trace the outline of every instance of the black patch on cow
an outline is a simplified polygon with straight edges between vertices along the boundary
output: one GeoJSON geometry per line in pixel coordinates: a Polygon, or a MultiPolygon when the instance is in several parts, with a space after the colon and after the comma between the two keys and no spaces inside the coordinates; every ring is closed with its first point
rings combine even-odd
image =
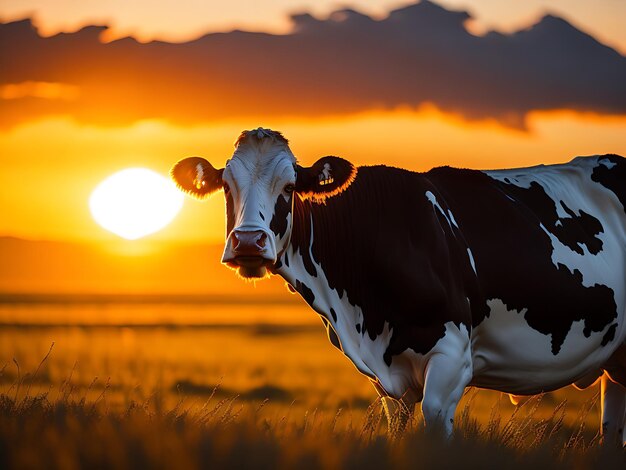
{"type": "Polygon", "coordinates": [[[288,227],[288,216],[291,211],[291,202],[282,195],[278,195],[274,208],[272,219],[270,223],[270,228],[277,237],[284,237],[288,227]]]}
{"type": "MultiPolygon", "coordinates": [[[[277,236],[284,237],[288,227],[288,216],[292,209],[292,205],[291,201],[285,199],[282,195],[279,195],[276,202],[272,219],[270,223],[270,228],[277,236]]],[[[312,261],[308,247],[301,246],[297,247],[304,262],[305,271],[312,276],[317,276],[317,271],[312,261]]],[[[289,197],[290,200],[294,199],[293,197],[289,197]]],[[[294,226],[296,222],[294,219],[294,226]]]]}
{"type": "Polygon", "coordinates": [[[565,245],[580,255],[584,255],[584,251],[580,245],[585,245],[590,253],[595,255],[602,250],[603,242],[596,236],[604,231],[600,221],[594,217],[581,210],[578,216],[562,201],[559,201],[562,207],[571,218],[559,218],[559,225],[553,228],[555,236],[565,245]]]}
{"type": "Polygon", "coordinates": [[[310,208],[314,207],[310,201],[304,201],[298,197],[294,198],[293,223],[291,242],[296,252],[298,252],[303,261],[303,265],[307,273],[314,277],[317,276],[317,270],[311,257],[310,243],[312,231],[311,228],[311,212],[310,208]]]}
{"type": "Polygon", "coordinates": [[[612,154],[608,154],[598,158],[598,166],[593,170],[591,179],[612,191],[617,197],[626,210],[626,160],[620,156],[612,154]],[[609,168],[600,162],[608,163],[611,168],[609,168]]]}
{"type": "Polygon", "coordinates": [[[361,325],[357,323],[355,326],[356,328],[357,333],[359,333],[360,335],[361,331],[361,325]]]}
{"type": "Polygon", "coordinates": [[[608,329],[606,333],[603,336],[601,343],[602,346],[605,346],[615,338],[616,329],[617,327],[617,323],[613,323],[608,329]]]}
{"type": "Polygon", "coordinates": [[[325,317],[321,316],[320,317],[325,327],[326,328],[328,337],[332,345],[336,347],[338,349],[342,351],[343,351],[340,341],[336,332],[332,325],[329,322],[325,317]]]}
{"type": "Polygon", "coordinates": [[[300,254],[303,259],[304,263],[305,271],[312,276],[317,276],[317,270],[308,251],[304,252],[300,251],[300,254]]]}
{"type": "Polygon", "coordinates": [[[521,311],[526,309],[524,316],[530,327],[546,335],[551,335],[553,355],[558,353],[574,321],[584,321],[584,334],[603,331],[617,316],[613,290],[604,285],[582,286],[582,274],[575,269],[573,273],[564,265],[555,266],[551,259],[553,251],[551,240],[541,226],[558,238],[561,242],[575,251],[579,243],[585,245],[592,253],[602,247],[595,235],[602,229],[598,220],[584,213],[578,216],[568,209],[572,219],[560,219],[563,227],[555,226],[558,219],[554,202],[539,183],[532,183],[528,189],[495,180],[480,171],[439,168],[425,174],[437,187],[449,205],[480,269],[477,279],[482,304],[478,304],[470,295],[473,326],[478,325],[489,312],[484,306],[489,299],[499,299],[511,310],[521,311]]]}
{"type": "Polygon", "coordinates": [[[495,184],[501,186],[504,193],[508,195],[528,208],[535,220],[539,221],[543,226],[563,244],[578,254],[583,255],[584,251],[581,245],[585,245],[591,254],[597,254],[602,248],[602,241],[596,236],[604,231],[599,220],[581,210],[579,216],[562,201],[558,201],[562,208],[570,216],[566,218],[559,218],[554,200],[550,197],[539,183],[533,181],[528,189],[511,184],[498,182],[494,180],[495,184]]]}
{"type": "Polygon", "coordinates": [[[259,214],[262,220],[265,221],[265,218],[262,212],[260,211],[259,210],[259,214]]]}
{"type": "Polygon", "coordinates": [[[334,309],[332,308],[330,308],[330,313],[332,317],[334,322],[337,322],[337,315],[334,309]]]}
{"type": "Polygon", "coordinates": [[[235,220],[234,207],[234,203],[232,193],[228,192],[226,195],[226,207],[227,229],[227,237],[231,233],[234,228],[235,220]]]}
{"type": "Polygon", "coordinates": [[[314,302],[315,298],[315,296],[313,292],[310,288],[300,281],[296,279],[296,285],[295,287],[297,291],[301,294],[303,298],[307,303],[308,304],[312,306],[314,302]]]}
{"type": "Polygon", "coordinates": [[[287,267],[289,267],[289,259],[287,251],[285,251],[284,254],[284,262],[287,267]]]}
{"type": "Polygon", "coordinates": [[[423,194],[433,186],[418,174],[399,169],[384,167],[361,167],[353,183],[341,194],[326,200],[325,204],[315,204],[295,197],[292,244],[301,254],[305,268],[311,261],[308,254],[310,249],[314,261],[321,266],[331,289],[335,289],[341,298],[345,293],[350,304],[360,306],[363,314],[361,331],[373,340],[382,333],[387,321],[393,333],[384,357],[387,364],[391,364],[392,357],[410,349],[423,354],[431,350],[438,340],[445,335],[445,322],[464,323],[470,328],[470,313],[463,287],[465,278],[474,275],[467,257],[467,248],[453,232],[448,222],[440,217],[423,194]]]}

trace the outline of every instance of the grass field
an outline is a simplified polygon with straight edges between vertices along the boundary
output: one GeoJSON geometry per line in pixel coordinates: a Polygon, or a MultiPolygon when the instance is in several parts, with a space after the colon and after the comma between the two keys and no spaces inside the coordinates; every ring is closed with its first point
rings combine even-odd
{"type": "Polygon", "coordinates": [[[542,468],[624,468],[623,450],[601,448],[598,437],[599,407],[596,388],[580,391],[565,389],[536,398],[519,407],[512,406],[506,396],[496,392],[470,389],[458,408],[455,439],[446,443],[424,433],[420,412],[399,439],[388,438],[385,419],[373,388],[327,340],[321,324],[307,308],[295,306],[209,306],[201,317],[196,306],[53,306],[0,307],[0,442],[0,468],[146,468],[213,468],[221,466],[304,468],[334,467],[463,468],[525,468],[532,465],[542,468]],[[120,327],[120,317],[128,320],[120,327]]]}

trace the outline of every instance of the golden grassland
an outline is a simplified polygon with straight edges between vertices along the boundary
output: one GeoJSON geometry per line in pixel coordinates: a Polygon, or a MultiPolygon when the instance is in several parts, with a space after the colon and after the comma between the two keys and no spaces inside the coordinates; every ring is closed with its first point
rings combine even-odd
{"type": "Polygon", "coordinates": [[[535,397],[506,418],[494,407],[485,426],[471,418],[473,393],[459,413],[454,437],[448,441],[426,432],[419,417],[411,422],[405,432],[393,439],[386,433],[381,405],[375,400],[359,419],[342,417],[341,410],[327,416],[314,410],[298,416],[289,405],[278,412],[267,411],[268,399],[256,404],[243,404],[235,397],[218,399],[213,392],[201,403],[188,405],[183,397],[174,407],[165,408],[157,395],[142,402],[130,401],[124,408],[113,411],[106,405],[107,387],[94,399],[76,394],[68,377],[54,398],[51,392],[33,393],[28,381],[19,379],[0,393],[0,468],[8,468],[374,468],[622,468],[625,462],[623,449],[600,446],[597,437],[585,432],[584,414],[594,407],[593,402],[587,404],[577,426],[570,428],[563,425],[565,404],[554,407],[548,418],[539,418],[536,414],[543,400],[535,397]]]}
{"type": "Polygon", "coordinates": [[[295,321],[286,323],[281,305],[265,324],[255,320],[256,312],[250,307],[211,307],[208,316],[216,321],[209,324],[192,321],[195,307],[169,306],[177,311],[180,323],[148,323],[141,315],[146,307],[130,306],[125,314],[136,313],[135,323],[120,327],[115,307],[92,307],[88,315],[100,314],[98,325],[66,326],[85,315],[83,308],[69,306],[62,326],[50,326],[54,321],[45,322],[46,312],[55,320],[64,312],[43,309],[31,314],[31,322],[9,322],[13,313],[5,310],[0,317],[5,324],[0,329],[0,468],[212,468],[229,466],[287,468],[388,467],[463,468],[526,468],[531,465],[541,468],[624,468],[624,451],[599,446],[599,406],[596,387],[580,392],[569,388],[537,397],[515,408],[504,394],[470,388],[458,408],[455,437],[448,443],[426,433],[419,411],[402,436],[389,438],[381,406],[372,387],[328,341],[321,325],[306,309],[291,309],[295,321]]]}
{"type": "Polygon", "coordinates": [[[46,394],[24,395],[20,400],[12,397],[17,386],[0,395],[0,466],[6,468],[334,468],[624,468],[624,450],[599,446],[597,440],[586,441],[580,432],[565,430],[561,425],[559,407],[548,420],[537,419],[533,414],[538,402],[524,413],[504,421],[495,413],[485,427],[467,418],[472,406],[463,408],[453,439],[447,441],[426,432],[420,422],[412,423],[409,429],[393,440],[381,428],[382,412],[375,402],[362,420],[339,421],[339,415],[319,417],[314,413],[298,418],[289,415],[289,409],[281,416],[269,416],[261,405],[254,409],[239,407],[235,399],[207,400],[201,408],[190,409],[181,404],[171,409],[162,409],[150,402],[131,403],[123,410],[112,412],[102,405],[102,400],[89,401],[73,398],[68,388],[64,389],[60,398],[51,401],[46,394]]]}

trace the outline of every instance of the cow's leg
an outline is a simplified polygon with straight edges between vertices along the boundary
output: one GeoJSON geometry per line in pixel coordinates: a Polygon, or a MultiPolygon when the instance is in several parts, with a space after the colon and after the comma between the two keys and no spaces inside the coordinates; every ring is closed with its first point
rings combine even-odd
{"type": "Polygon", "coordinates": [[[626,416],[626,388],[619,384],[612,381],[606,373],[601,377],[601,410],[602,420],[601,431],[603,435],[604,443],[616,443],[620,445],[624,445],[624,428],[626,416]]]}
{"type": "Polygon", "coordinates": [[[455,411],[465,388],[471,380],[471,364],[469,348],[461,354],[436,353],[429,360],[426,366],[424,390],[424,396],[422,404],[422,410],[427,431],[433,432],[444,432],[447,437],[451,436],[453,429],[455,411]]]}
{"type": "Polygon", "coordinates": [[[370,380],[380,397],[388,424],[388,433],[393,438],[401,436],[406,428],[407,424],[412,420],[416,403],[421,400],[421,393],[417,393],[411,390],[407,391],[400,400],[395,399],[387,395],[384,389],[374,380],[370,380]]]}

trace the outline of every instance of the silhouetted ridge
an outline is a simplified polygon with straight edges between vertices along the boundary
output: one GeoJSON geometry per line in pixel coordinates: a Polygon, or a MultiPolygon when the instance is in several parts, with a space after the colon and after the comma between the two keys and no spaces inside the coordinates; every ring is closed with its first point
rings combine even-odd
{"type": "Polygon", "coordinates": [[[414,26],[429,26],[435,24],[439,27],[450,27],[457,28],[463,25],[464,22],[471,17],[466,11],[453,11],[445,9],[439,5],[427,0],[423,0],[418,3],[400,8],[391,11],[388,17],[389,21],[410,23],[414,26]]]}
{"type": "Polygon", "coordinates": [[[427,102],[471,120],[493,118],[508,126],[524,128],[526,115],[533,110],[571,109],[600,113],[626,115],[626,58],[560,18],[548,14],[531,28],[509,34],[492,32],[481,38],[468,33],[463,23],[470,17],[465,11],[450,11],[428,0],[391,11],[387,17],[377,20],[352,9],[341,9],[320,20],[307,13],[292,15],[293,32],[283,35],[254,32],[211,33],[185,43],[152,42],[144,45],[128,37],[104,45],[99,39],[106,26],[90,26],[73,33],[62,33],[46,39],[40,36],[29,19],[0,25],[0,62],[3,66],[0,84],[31,81],[64,82],[80,89],[74,100],[20,98],[0,101],[0,128],[48,115],[69,114],[81,122],[126,124],[140,119],[163,118],[181,124],[236,118],[258,117],[259,111],[268,116],[322,116],[355,113],[375,108],[417,107],[427,102]]]}

